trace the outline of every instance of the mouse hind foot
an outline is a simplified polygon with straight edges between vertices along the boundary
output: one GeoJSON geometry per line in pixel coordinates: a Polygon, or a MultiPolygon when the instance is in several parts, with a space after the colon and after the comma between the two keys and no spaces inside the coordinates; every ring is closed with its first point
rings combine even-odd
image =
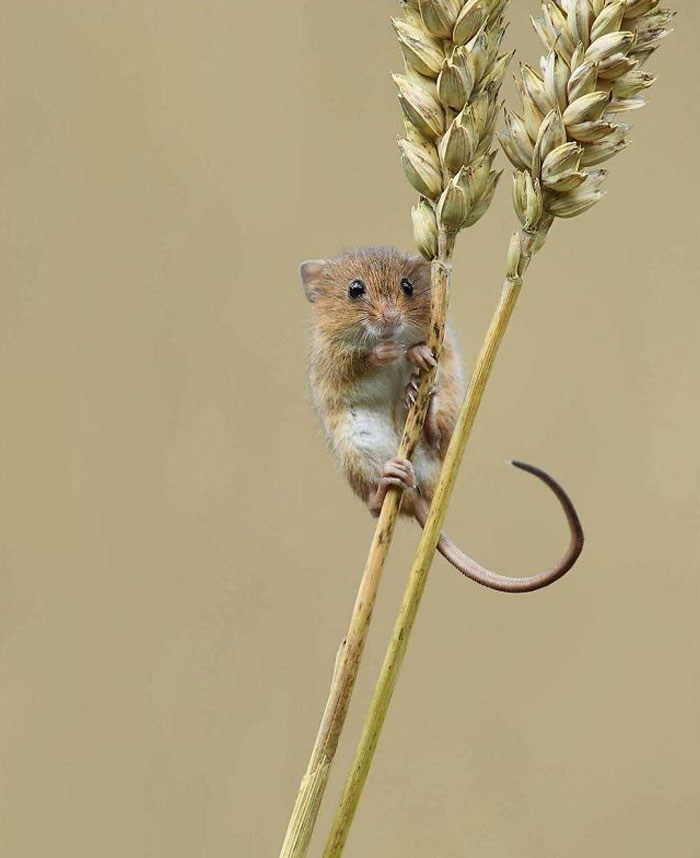
{"type": "Polygon", "coordinates": [[[378,516],[381,510],[386,495],[390,488],[394,487],[398,488],[403,492],[417,490],[417,484],[415,472],[412,464],[408,459],[400,458],[395,458],[387,461],[383,467],[378,485],[369,502],[369,508],[374,516],[378,516]]]}

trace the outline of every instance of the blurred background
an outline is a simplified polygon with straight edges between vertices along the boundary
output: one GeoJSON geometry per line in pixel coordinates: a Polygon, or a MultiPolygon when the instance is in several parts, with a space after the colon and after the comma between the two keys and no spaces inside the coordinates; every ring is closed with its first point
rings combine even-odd
{"type": "MultiPolygon", "coordinates": [[[[334,469],[305,394],[304,364],[309,314],[298,284],[298,262],[362,243],[412,246],[409,212],[413,200],[394,142],[402,127],[389,70],[401,68],[387,0],[261,4],[207,0],[52,2],[0,1],[0,766],[0,854],[7,858],[65,855],[74,858],[276,856],[325,701],[335,651],[345,631],[374,523],[334,469]]],[[[549,565],[566,543],[561,514],[548,492],[503,464],[516,456],[550,469],[572,492],[587,530],[587,547],[575,573],[540,594],[512,598],[476,587],[436,560],[403,672],[346,853],[349,858],[463,857],[699,856],[698,624],[700,417],[697,140],[698,4],[677,0],[677,30],[650,65],[661,74],[648,108],[632,116],[634,145],[612,165],[606,200],[576,222],[558,223],[532,270],[482,408],[449,517],[449,531],[480,560],[512,575],[549,565]]],[[[470,366],[496,301],[513,220],[508,169],[490,215],[458,241],[451,314],[470,366]]],[[[319,828],[326,832],[384,651],[419,531],[409,521],[401,525],[385,574],[361,675],[319,828]]],[[[507,39],[523,61],[535,62],[540,48],[528,21],[537,4],[518,0],[507,39]]]]}

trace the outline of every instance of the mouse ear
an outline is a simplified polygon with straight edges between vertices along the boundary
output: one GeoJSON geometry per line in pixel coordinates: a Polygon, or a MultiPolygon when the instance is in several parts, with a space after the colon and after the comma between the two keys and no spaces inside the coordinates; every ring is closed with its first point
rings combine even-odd
{"type": "Polygon", "coordinates": [[[302,262],[300,268],[302,287],[307,298],[311,302],[315,302],[321,293],[323,282],[323,274],[326,264],[326,260],[322,259],[315,259],[302,262]]]}
{"type": "Polygon", "coordinates": [[[421,282],[428,287],[430,287],[431,281],[431,267],[430,262],[425,259],[422,255],[412,255],[408,257],[408,264],[415,279],[421,282]]]}

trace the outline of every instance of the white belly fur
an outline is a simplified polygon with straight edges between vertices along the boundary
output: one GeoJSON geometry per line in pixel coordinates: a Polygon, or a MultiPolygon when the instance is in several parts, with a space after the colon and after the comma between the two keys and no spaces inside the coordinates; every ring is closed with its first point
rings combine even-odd
{"type": "MultiPolygon", "coordinates": [[[[378,482],[383,465],[390,459],[396,457],[400,441],[400,432],[395,425],[394,414],[396,403],[400,402],[412,371],[402,361],[370,374],[355,387],[348,403],[347,415],[341,431],[344,443],[358,449],[375,472],[378,482]]],[[[440,464],[438,456],[421,443],[412,459],[419,486],[434,483],[439,472],[440,464]]]]}

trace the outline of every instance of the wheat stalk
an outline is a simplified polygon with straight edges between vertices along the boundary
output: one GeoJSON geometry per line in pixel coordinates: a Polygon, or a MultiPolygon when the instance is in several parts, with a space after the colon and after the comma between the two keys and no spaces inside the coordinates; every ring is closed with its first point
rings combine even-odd
{"type": "MultiPolygon", "coordinates": [[[[405,61],[405,74],[394,76],[405,121],[405,137],[399,142],[405,174],[421,196],[412,213],[415,239],[420,252],[431,261],[431,325],[428,345],[438,358],[444,338],[452,253],[457,232],[475,224],[489,208],[499,176],[492,168],[495,152],[491,150],[498,111],[498,95],[511,55],[499,53],[504,32],[503,11],[511,0],[408,0],[402,3],[404,18],[393,21],[405,61]]],[[[297,795],[279,858],[306,858],[353,691],[387,554],[394,535],[401,495],[395,488],[388,492],[379,515],[348,630],[339,651],[323,718],[297,795]]],[[[421,436],[435,375],[435,369],[424,373],[408,417],[397,456],[411,458],[421,436]]]]}
{"type": "MultiPolygon", "coordinates": [[[[506,130],[501,139],[504,150],[517,169],[514,179],[514,204],[523,228],[513,236],[508,252],[506,277],[501,296],[480,352],[445,460],[398,614],[391,639],[324,852],[324,858],[340,858],[352,824],[404,658],[465,448],[500,346],[523,285],[523,275],[533,256],[543,245],[556,217],[573,217],[589,209],[600,199],[605,170],[593,169],[626,147],[627,125],[615,122],[615,114],[644,105],[642,93],[655,79],[640,69],[669,31],[672,13],[658,8],[660,0],[544,0],[542,19],[532,22],[548,50],[539,74],[525,65],[519,82],[524,114],[506,113],[506,130]]],[[[426,244],[433,228],[424,203],[425,216],[418,217],[417,242],[426,244]]],[[[432,203],[439,229],[447,189],[444,185],[437,204],[432,203]]],[[[462,9],[479,7],[479,0],[470,0],[462,9]]]]}

